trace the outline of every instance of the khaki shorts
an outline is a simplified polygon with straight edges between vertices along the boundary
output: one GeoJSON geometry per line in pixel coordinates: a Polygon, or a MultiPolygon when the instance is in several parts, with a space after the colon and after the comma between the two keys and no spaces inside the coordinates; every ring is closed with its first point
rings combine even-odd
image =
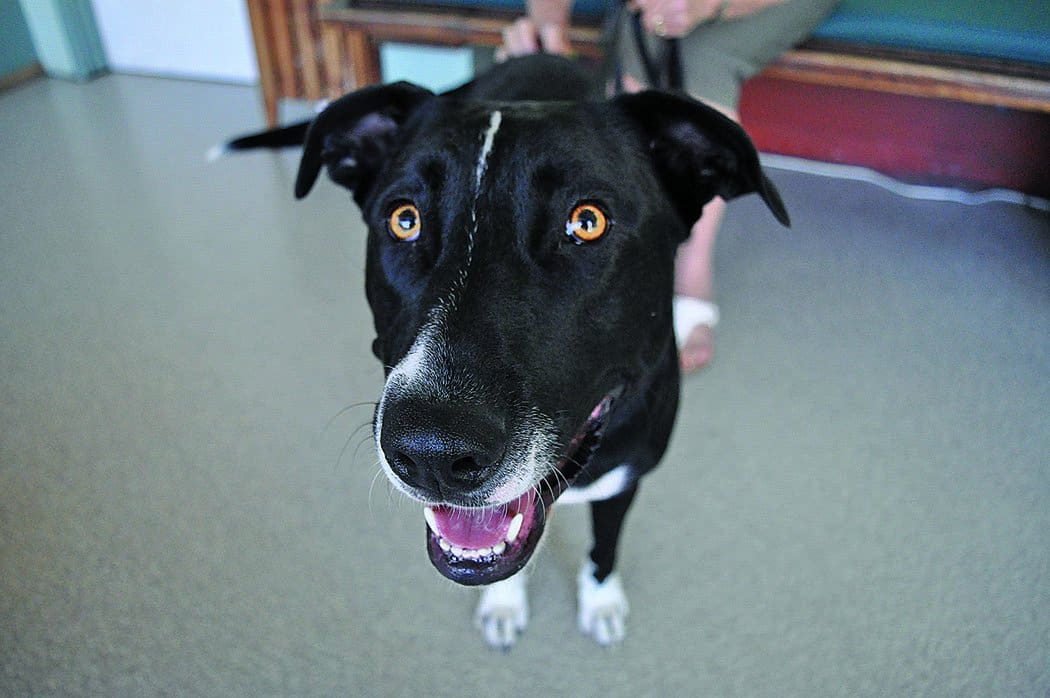
{"type": "MultiPolygon", "coordinates": [[[[685,90],[691,95],[706,102],[736,110],[743,82],[759,72],[783,53],[807,38],[834,6],[838,0],[787,0],[781,3],[767,7],[752,15],[700,25],[680,41],[685,90]]],[[[645,78],[632,31],[630,17],[626,17],[619,40],[619,49],[624,73],[644,82],[645,78]]],[[[649,35],[650,55],[659,55],[658,40],[649,35]]]]}

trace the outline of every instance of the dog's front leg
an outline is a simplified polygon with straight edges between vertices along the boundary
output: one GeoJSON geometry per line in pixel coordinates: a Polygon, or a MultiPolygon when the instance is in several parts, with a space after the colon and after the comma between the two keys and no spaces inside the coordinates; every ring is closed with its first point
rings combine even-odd
{"type": "Polygon", "coordinates": [[[591,503],[592,523],[595,543],[578,576],[578,624],[581,631],[592,637],[601,645],[609,645],[622,641],[625,635],[625,624],[629,606],[618,574],[613,571],[620,534],[628,510],[637,492],[637,485],[632,485],[629,489],[611,498],[591,503]]]}
{"type": "Polygon", "coordinates": [[[522,571],[506,579],[484,587],[475,614],[475,622],[482,633],[486,642],[494,648],[508,650],[514,645],[519,634],[525,629],[528,619],[528,607],[526,591],[526,573],[522,571]]]}

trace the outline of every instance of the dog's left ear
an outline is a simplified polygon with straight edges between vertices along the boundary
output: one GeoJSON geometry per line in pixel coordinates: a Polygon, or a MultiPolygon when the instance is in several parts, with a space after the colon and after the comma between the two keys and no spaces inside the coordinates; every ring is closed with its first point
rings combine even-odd
{"type": "Polygon", "coordinates": [[[687,97],[660,91],[647,91],[615,97],[612,103],[620,108],[643,129],[653,159],[664,186],[684,219],[690,226],[700,218],[703,206],[717,195],[727,200],[749,193],[758,193],[781,224],[790,227],[790,220],[778,191],[763,172],[753,143],[740,126],[716,110],[687,97]]]}
{"type": "Polygon", "coordinates": [[[321,167],[325,166],[332,180],[360,195],[390,152],[395,143],[398,131],[419,104],[434,95],[430,91],[407,82],[369,87],[346,95],[332,103],[319,114],[308,129],[295,185],[295,198],[302,199],[309,193],[319,174],[321,167]]]}

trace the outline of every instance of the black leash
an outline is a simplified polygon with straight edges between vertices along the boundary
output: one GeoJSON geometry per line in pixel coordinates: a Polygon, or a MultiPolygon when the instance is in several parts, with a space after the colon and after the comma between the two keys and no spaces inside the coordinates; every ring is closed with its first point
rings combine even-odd
{"type": "Polygon", "coordinates": [[[680,91],[684,90],[684,72],[680,49],[680,41],[676,38],[660,38],[656,57],[650,52],[640,12],[631,12],[626,8],[627,0],[616,4],[608,19],[605,30],[606,60],[611,62],[615,93],[620,95],[624,92],[622,59],[618,50],[619,40],[623,33],[623,21],[631,21],[633,38],[649,87],[680,91]]]}

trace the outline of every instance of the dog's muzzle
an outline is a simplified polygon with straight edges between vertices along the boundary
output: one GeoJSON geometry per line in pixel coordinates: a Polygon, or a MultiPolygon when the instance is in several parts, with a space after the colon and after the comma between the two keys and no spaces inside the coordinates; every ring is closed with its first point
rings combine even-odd
{"type": "Polygon", "coordinates": [[[383,419],[380,447],[391,471],[408,487],[413,495],[429,501],[445,501],[466,506],[485,500],[485,491],[499,469],[508,447],[508,431],[505,422],[483,409],[420,397],[402,397],[386,409],[383,419]]]}
{"type": "MultiPolygon", "coordinates": [[[[432,502],[423,509],[427,527],[427,549],[432,564],[447,578],[465,585],[491,584],[511,576],[523,568],[534,553],[541,538],[551,506],[584,470],[599,445],[617,393],[610,393],[598,403],[559,456],[538,480],[525,483],[523,492],[494,505],[470,506],[448,503],[462,500],[486,485],[507,445],[500,425],[488,418],[481,418],[467,429],[394,430],[384,426],[380,444],[390,468],[408,487],[409,493],[449,493],[440,497],[419,497],[432,502]]],[[[438,410],[437,422],[446,422],[438,410]]]]}

